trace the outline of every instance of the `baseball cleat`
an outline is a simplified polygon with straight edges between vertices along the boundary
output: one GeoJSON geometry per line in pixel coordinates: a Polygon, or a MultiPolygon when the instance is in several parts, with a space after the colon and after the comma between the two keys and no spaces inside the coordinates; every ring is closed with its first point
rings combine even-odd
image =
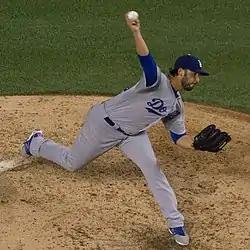
{"type": "Polygon", "coordinates": [[[21,149],[21,155],[25,157],[32,156],[32,154],[30,152],[30,145],[33,138],[40,137],[44,137],[42,131],[37,129],[35,130],[34,130],[26,141],[22,144],[21,149]]]}
{"type": "Polygon", "coordinates": [[[185,231],[184,227],[178,227],[174,228],[169,228],[170,235],[171,234],[172,234],[175,240],[179,245],[186,246],[189,244],[189,237],[185,231]]]}

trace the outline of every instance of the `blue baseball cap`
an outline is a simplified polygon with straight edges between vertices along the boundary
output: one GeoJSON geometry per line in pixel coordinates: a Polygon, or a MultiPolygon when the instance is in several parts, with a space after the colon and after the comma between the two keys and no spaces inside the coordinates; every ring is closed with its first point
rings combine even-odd
{"type": "Polygon", "coordinates": [[[204,76],[208,76],[210,74],[208,73],[202,69],[202,65],[200,60],[196,57],[192,55],[189,54],[181,56],[175,61],[174,68],[178,70],[179,68],[186,69],[204,76]]]}

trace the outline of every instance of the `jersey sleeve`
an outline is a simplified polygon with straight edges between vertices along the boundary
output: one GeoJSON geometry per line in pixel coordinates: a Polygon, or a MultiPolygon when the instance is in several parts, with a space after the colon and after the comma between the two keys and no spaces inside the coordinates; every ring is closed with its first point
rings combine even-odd
{"type": "Polygon", "coordinates": [[[182,136],[186,134],[185,122],[184,113],[183,104],[182,100],[178,100],[176,105],[176,109],[169,114],[168,116],[163,118],[162,121],[165,127],[170,131],[173,141],[175,142],[182,136]]]}
{"type": "Polygon", "coordinates": [[[184,116],[183,114],[179,114],[174,118],[171,119],[163,118],[162,121],[167,129],[176,134],[182,134],[186,133],[185,123],[184,120],[184,116]]]}
{"type": "Polygon", "coordinates": [[[143,73],[140,79],[136,85],[136,89],[138,90],[149,89],[153,88],[159,84],[161,79],[161,71],[159,67],[156,64],[151,54],[150,53],[146,56],[138,56],[140,63],[143,69],[143,73]]]}
{"type": "Polygon", "coordinates": [[[151,54],[149,53],[148,55],[144,56],[138,55],[139,60],[141,65],[142,66],[145,77],[146,83],[146,87],[149,87],[154,84],[157,80],[157,66],[155,61],[151,54]]]}

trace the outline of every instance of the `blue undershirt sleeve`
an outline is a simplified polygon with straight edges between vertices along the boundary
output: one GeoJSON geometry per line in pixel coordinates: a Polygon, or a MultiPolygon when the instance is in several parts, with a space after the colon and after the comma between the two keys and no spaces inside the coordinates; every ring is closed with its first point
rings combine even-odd
{"type": "Polygon", "coordinates": [[[142,56],[138,55],[139,60],[144,72],[146,80],[146,87],[152,86],[157,80],[157,66],[155,61],[151,54],[150,53],[146,56],[142,56]]]}
{"type": "Polygon", "coordinates": [[[180,139],[182,136],[186,135],[186,133],[180,134],[173,133],[171,130],[170,133],[171,137],[174,142],[175,144],[179,138],[180,139]]]}

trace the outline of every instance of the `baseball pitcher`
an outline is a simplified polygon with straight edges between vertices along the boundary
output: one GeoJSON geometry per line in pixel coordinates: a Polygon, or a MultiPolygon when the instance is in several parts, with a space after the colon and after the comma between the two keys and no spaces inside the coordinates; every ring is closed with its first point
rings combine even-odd
{"type": "Polygon", "coordinates": [[[138,83],[102,103],[94,105],[87,114],[86,120],[72,146],[66,147],[44,137],[41,130],[35,130],[23,144],[21,151],[23,156],[41,157],[57,164],[69,171],[75,171],[114,147],[118,147],[121,151],[139,167],[147,181],[149,187],[167,222],[169,231],[179,245],[189,245],[189,237],[184,228],[184,218],[177,207],[177,201],[174,192],[159,165],[153,150],[147,133],[147,129],[161,120],[170,133],[174,143],[183,148],[216,152],[220,151],[231,139],[229,134],[221,131],[213,124],[208,126],[193,138],[185,131],[183,102],[179,91],[183,90],[190,91],[200,82],[200,76],[208,76],[209,74],[203,70],[200,60],[194,56],[189,54],[181,56],[176,60],[172,68],[166,76],[157,65],[144,40],[140,28],[139,18],[132,20],[125,15],[126,22],[132,33],[134,40],[138,58],[143,71],[138,83]]]}

